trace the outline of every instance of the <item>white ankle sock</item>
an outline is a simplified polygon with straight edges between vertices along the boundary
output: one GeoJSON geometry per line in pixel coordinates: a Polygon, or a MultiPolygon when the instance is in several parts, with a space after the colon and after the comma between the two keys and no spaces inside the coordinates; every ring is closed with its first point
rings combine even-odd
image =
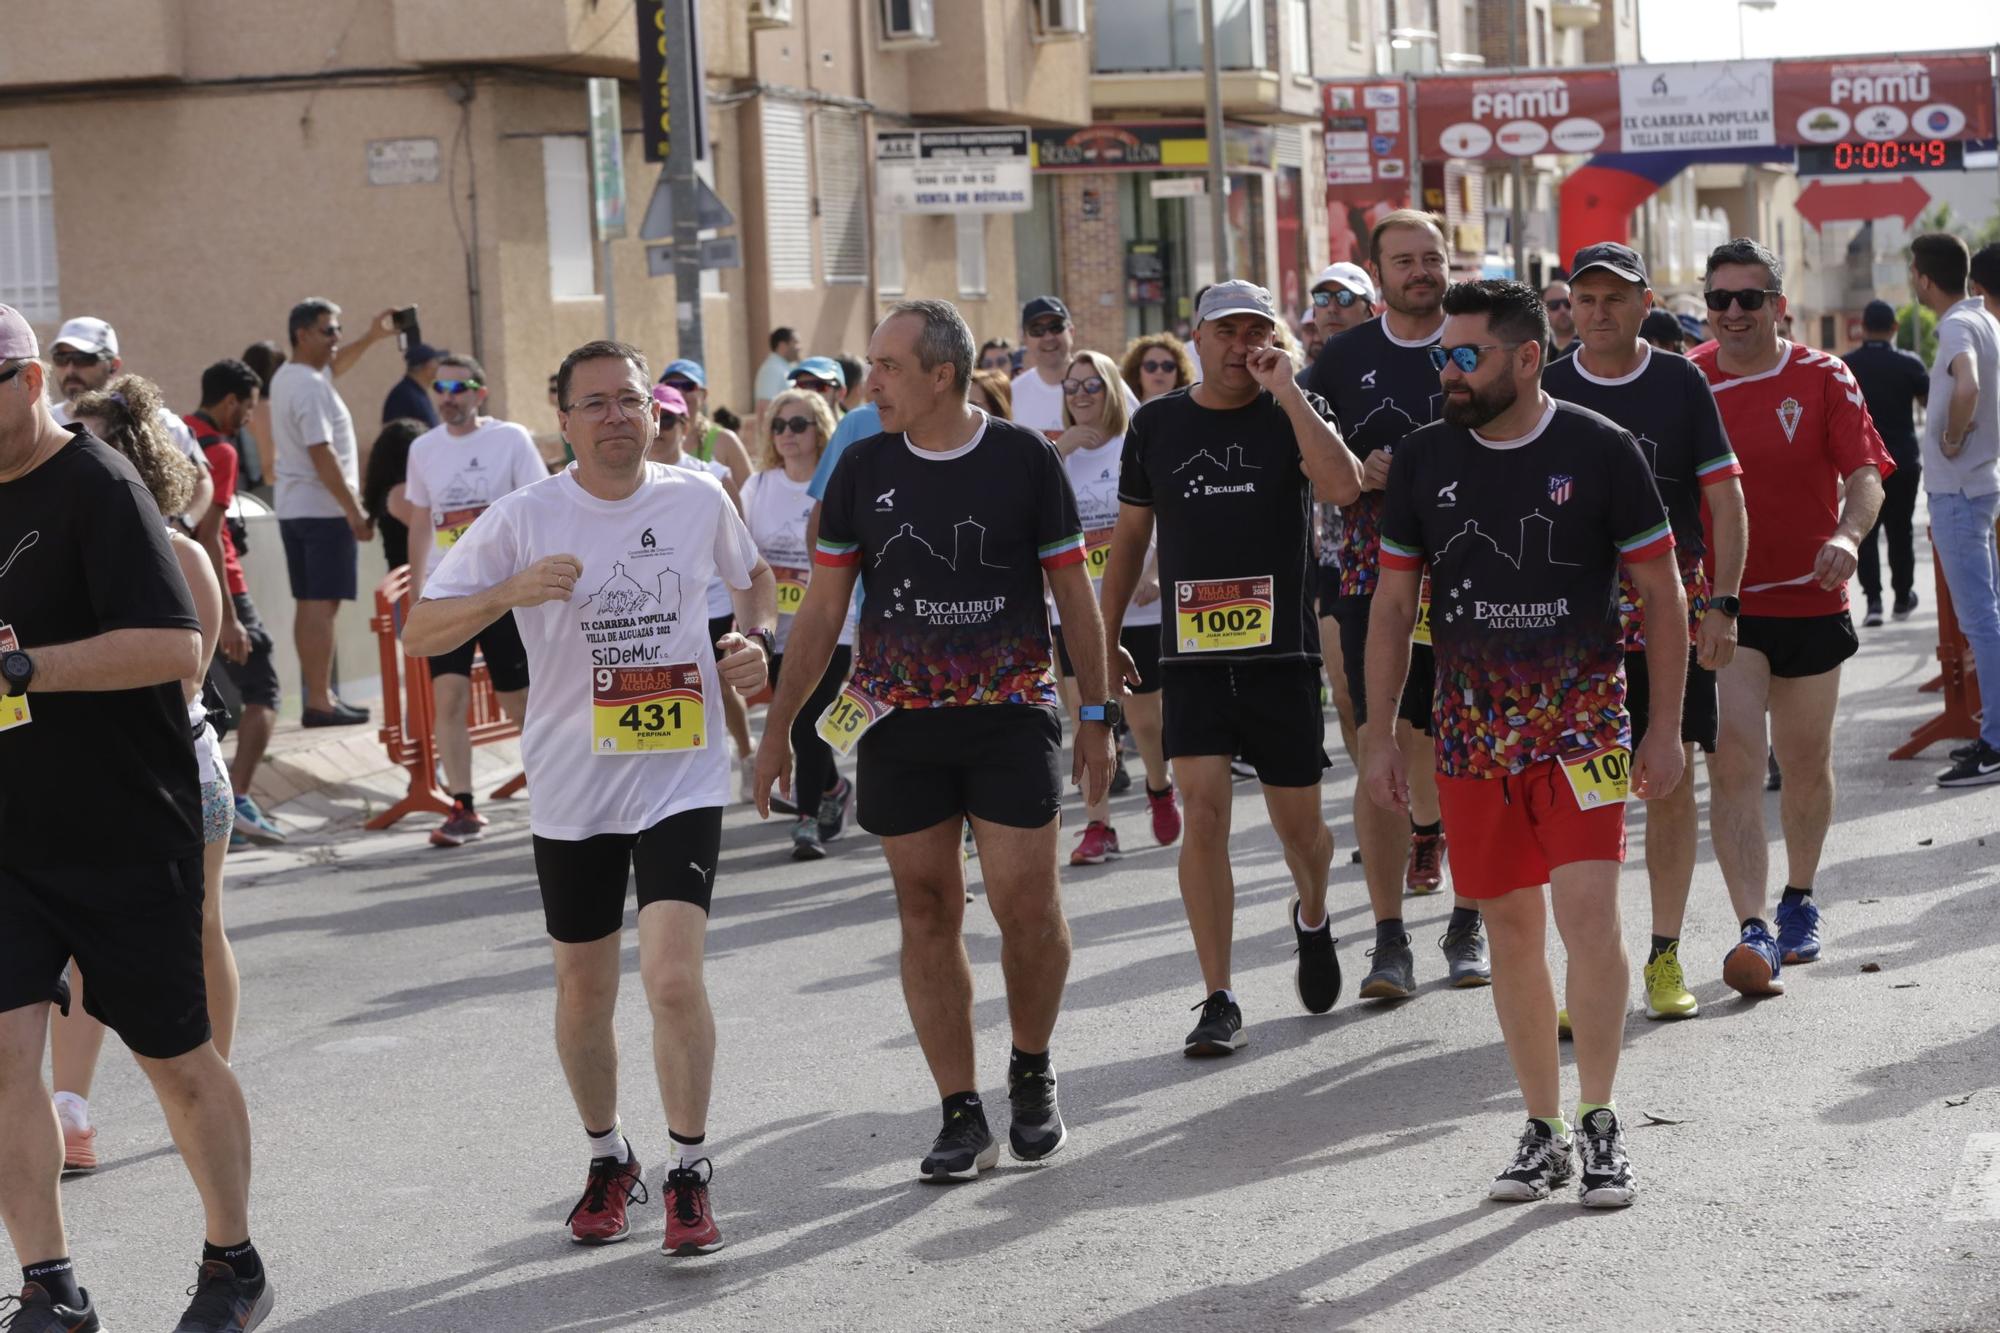
{"type": "Polygon", "coordinates": [[[63,1125],[81,1132],[89,1130],[90,1126],[88,1103],[86,1099],[70,1092],[56,1092],[53,1097],[55,1109],[63,1125]]]}
{"type": "Polygon", "coordinates": [[[700,1141],[693,1143],[686,1143],[675,1137],[670,1133],[669,1137],[671,1154],[669,1169],[682,1169],[703,1158],[711,1158],[714,1150],[713,1141],[704,1135],[700,1141]]]}
{"type": "Polygon", "coordinates": [[[622,1133],[622,1122],[614,1120],[613,1128],[602,1136],[586,1134],[592,1157],[616,1157],[621,1162],[629,1160],[631,1155],[629,1144],[622,1133]]]}
{"type": "Polygon", "coordinates": [[[1311,933],[1327,928],[1330,917],[1323,910],[1322,919],[1318,925],[1309,925],[1302,916],[1302,903],[1295,910],[1296,923],[1299,930],[1311,933]]]}

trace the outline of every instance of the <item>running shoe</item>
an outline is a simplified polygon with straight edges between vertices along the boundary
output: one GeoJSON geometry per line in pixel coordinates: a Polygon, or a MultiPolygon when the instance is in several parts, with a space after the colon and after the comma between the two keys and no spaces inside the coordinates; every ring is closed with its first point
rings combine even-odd
{"type": "Polygon", "coordinates": [[[666,1172],[665,1183],[666,1224],[661,1253],[672,1256],[691,1256],[709,1253],[721,1247],[722,1240],[712,1212],[709,1190],[714,1165],[707,1157],[666,1172]],[[706,1175],[696,1168],[707,1167],[706,1175]]]}
{"type": "Polygon", "coordinates": [[[1100,821],[1090,821],[1070,857],[1070,864],[1078,866],[1103,864],[1106,860],[1119,859],[1122,855],[1115,830],[1107,823],[1100,821]]]}
{"type": "Polygon", "coordinates": [[[100,1162],[95,1146],[98,1131],[93,1127],[80,1129],[65,1121],[61,1125],[64,1145],[64,1159],[62,1171],[64,1175],[88,1174],[98,1169],[100,1162]]]}
{"type": "Polygon", "coordinates": [[[1390,1000],[1408,999],[1415,994],[1414,962],[1409,935],[1405,932],[1395,944],[1379,944],[1365,955],[1375,960],[1372,970],[1365,977],[1358,994],[1361,999],[1390,1000]]]}
{"type": "Polygon", "coordinates": [[[1891,612],[1896,620],[1903,620],[1912,614],[1919,604],[1919,596],[1915,589],[1907,592],[1896,594],[1891,612]]]}
{"type": "Polygon", "coordinates": [[[1615,1114],[1609,1107],[1599,1107],[1589,1112],[1580,1128],[1582,1141],[1579,1150],[1581,1161],[1580,1199],[1584,1207],[1611,1208],[1630,1206],[1636,1195],[1636,1181],[1625,1147],[1622,1131],[1615,1114]]]}
{"type": "Polygon", "coordinates": [[[1240,1007],[1229,999],[1224,991],[1215,991],[1193,1009],[1200,1010],[1201,1018],[1184,1040],[1184,1055],[1190,1057],[1228,1056],[1246,1043],[1240,1007]]]}
{"type": "Polygon", "coordinates": [[[1739,943],[1726,955],[1722,969],[1724,982],[1742,994],[1752,996],[1778,995],[1784,992],[1784,983],[1780,980],[1781,956],[1776,942],[1761,923],[1753,922],[1743,928],[1739,943]]]}
{"type": "Polygon", "coordinates": [[[841,836],[852,810],[855,794],[854,784],[849,780],[841,778],[833,790],[823,794],[817,813],[818,832],[821,842],[829,842],[841,836]]]}
{"type": "Polygon", "coordinates": [[[1566,1007],[1559,1009],[1557,1017],[1558,1040],[1563,1041],[1573,1040],[1574,1035],[1570,1020],[1569,1012],[1566,1007]]]}
{"type": "Polygon", "coordinates": [[[979,1171],[993,1168],[999,1157],[999,1145],[990,1132],[982,1110],[975,1108],[950,1110],[928,1154],[920,1164],[920,1177],[933,1182],[975,1179],[979,1171]]]}
{"type": "Polygon", "coordinates": [[[621,1241],[629,1237],[628,1203],[647,1203],[649,1195],[642,1178],[642,1165],[627,1143],[628,1159],[623,1162],[612,1156],[592,1158],[585,1190],[566,1220],[574,1242],[583,1245],[603,1245],[621,1241]]]}
{"type": "Polygon", "coordinates": [[[1957,760],[1951,767],[1937,775],[1936,781],[1940,787],[1958,788],[2000,783],[2000,752],[1982,740],[1972,752],[1957,760]]]}
{"type": "Polygon", "coordinates": [[[1981,739],[1975,739],[1968,743],[1954,748],[1948,752],[1948,757],[1956,763],[1979,754],[1984,743],[1981,739]]]}
{"type": "Polygon", "coordinates": [[[1117,754],[1117,761],[1109,782],[1109,795],[1123,795],[1129,791],[1133,781],[1127,766],[1125,751],[1121,747],[1117,754]]]}
{"type": "Polygon", "coordinates": [[[962,859],[967,862],[978,857],[978,847],[974,833],[968,819],[964,826],[962,845],[962,859]]]}
{"type": "Polygon", "coordinates": [[[1428,895],[1438,892],[1443,882],[1446,845],[1445,834],[1411,834],[1406,870],[1406,889],[1412,895],[1428,895]]]}
{"type": "Polygon", "coordinates": [[[1767,792],[1776,792],[1782,790],[1783,775],[1773,750],[1767,750],[1767,775],[1766,788],[1767,792]]]}
{"type": "Polygon", "coordinates": [[[307,708],[302,711],[301,723],[304,728],[325,728],[367,724],[370,720],[370,710],[353,706],[336,700],[333,707],[327,710],[307,708]]]}
{"type": "Polygon", "coordinates": [[[1233,780],[1253,779],[1257,778],[1257,769],[1240,757],[1232,757],[1230,767],[1233,780]]]}
{"type": "Polygon", "coordinates": [[[1482,919],[1461,930],[1447,932],[1439,939],[1439,946],[1448,965],[1449,986],[1461,989],[1483,987],[1491,984],[1491,968],[1482,919]]]}
{"type": "Polygon", "coordinates": [[[1183,823],[1175,789],[1170,785],[1165,791],[1157,795],[1148,790],[1147,797],[1152,830],[1158,844],[1164,846],[1173,844],[1181,835],[1183,823]]]}
{"type": "Polygon", "coordinates": [[[263,845],[275,845],[287,842],[287,836],[260,808],[250,796],[244,794],[235,797],[235,831],[248,841],[263,845]]]}
{"type": "Polygon", "coordinates": [[[1511,1164],[1496,1177],[1489,1188],[1489,1199],[1522,1202],[1541,1200],[1568,1183],[1573,1174],[1572,1145],[1569,1139],[1557,1136],[1543,1120],[1529,1117],[1511,1164]]]}
{"type": "Polygon", "coordinates": [[[85,1304],[82,1310],[56,1304],[40,1283],[30,1282],[25,1284],[19,1296],[0,1296],[0,1325],[12,1333],[101,1333],[102,1328],[86,1289],[82,1291],[85,1304]]]}
{"type": "Polygon", "coordinates": [[[191,1301],[172,1333],[245,1333],[260,1326],[272,1311],[275,1291],[267,1277],[250,1284],[239,1278],[227,1262],[209,1259],[201,1264],[196,1284],[188,1290],[191,1301]]]}
{"type": "Polygon", "coordinates": [[[1289,918],[1295,935],[1298,961],[1295,976],[1295,992],[1309,1014],[1324,1014],[1331,1010],[1338,1000],[1342,982],[1341,971],[1334,946],[1339,942],[1331,934],[1330,915],[1318,928],[1309,931],[1300,927],[1298,921],[1300,900],[1296,897],[1289,902],[1289,918]]]}
{"type": "Polygon", "coordinates": [[[455,848],[482,837],[489,821],[474,810],[466,808],[461,802],[454,800],[450,811],[443,823],[430,834],[431,845],[443,848],[455,848]]]}
{"type": "Polygon", "coordinates": [[[1052,1068],[1043,1073],[1009,1073],[1010,1128],[1009,1145],[1012,1156],[1019,1161],[1033,1163],[1055,1155],[1067,1142],[1067,1130],[1060,1113],[1057,1097],[1057,1077],[1052,1068]]]}
{"type": "Polygon", "coordinates": [[[1884,624],[1884,609],[1882,599],[1879,594],[1867,597],[1863,626],[1868,628],[1879,627],[1884,624]]]}
{"type": "Polygon", "coordinates": [[[1804,964],[1818,961],[1821,951],[1820,926],[1820,912],[1813,898],[1808,895],[1791,904],[1781,900],[1774,914],[1774,920],[1778,930],[1778,947],[1783,964],[1804,964]]]}
{"type": "Polygon", "coordinates": [[[793,829],[791,858],[795,861],[809,861],[823,859],[827,853],[823,843],[819,824],[813,817],[801,817],[796,822],[793,829]]]}
{"type": "Polygon", "coordinates": [[[1686,988],[1683,968],[1678,958],[1678,941],[1676,941],[1645,965],[1643,971],[1646,1016],[1653,1020],[1676,1020],[1696,1017],[1699,1011],[1698,1001],[1686,988]]]}

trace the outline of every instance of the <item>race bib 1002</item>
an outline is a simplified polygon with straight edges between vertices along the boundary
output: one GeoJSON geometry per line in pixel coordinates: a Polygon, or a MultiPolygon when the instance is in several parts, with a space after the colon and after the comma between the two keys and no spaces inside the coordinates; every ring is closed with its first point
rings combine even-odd
{"type": "Polygon", "coordinates": [[[1579,808],[1586,811],[1625,802],[1628,795],[1630,771],[1630,751],[1624,746],[1613,746],[1561,762],[1563,771],[1576,797],[1579,808]]]}
{"type": "Polygon", "coordinates": [[[699,666],[693,662],[662,667],[592,667],[593,754],[600,755],[633,755],[704,749],[706,742],[704,686],[699,666]]]}
{"type": "Polygon", "coordinates": [[[816,723],[816,733],[841,755],[849,755],[863,734],[892,711],[891,706],[871,699],[850,684],[823,711],[816,723]]]}
{"type": "Polygon", "coordinates": [[[807,571],[773,566],[773,572],[776,582],[777,610],[780,615],[796,615],[802,606],[806,590],[808,576],[807,571]]]}
{"type": "Polygon", "coordinates": [[[1182,581],[1175,583],[1175,624],[1178,650],[1184,653],[1238,651],[1267,647],[1273,643],[1274,605],[1274,579],[1268,575],[1237,579],[1182,581]]]}

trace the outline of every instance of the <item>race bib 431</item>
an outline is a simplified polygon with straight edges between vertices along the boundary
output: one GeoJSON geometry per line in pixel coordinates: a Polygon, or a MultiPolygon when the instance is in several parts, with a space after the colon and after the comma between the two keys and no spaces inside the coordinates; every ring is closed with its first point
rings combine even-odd
{"type": "Polygon", "coordinates": [[[706,745],[704,684],[698,664],[687,663],[663,667],[600,667],[592,669],[592,752],[597,755],[632,755],[703,749],[706,745]]]}
{"type": "Polygon", "coordinates": [[[1177,649],[1183,653],[1239,651],[1269,646],[1273,641],[1274,581],[1269,575],[1237,579],[1182,581],[1175,583],[1175,620],[1177,649]]]}

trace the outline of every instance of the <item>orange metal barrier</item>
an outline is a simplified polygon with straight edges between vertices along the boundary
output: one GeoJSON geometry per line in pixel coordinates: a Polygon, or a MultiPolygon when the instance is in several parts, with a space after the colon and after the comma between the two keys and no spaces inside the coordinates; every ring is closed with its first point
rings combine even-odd
{"type": "Polygon", "coordinates": [[[1978,736],[1982,705],[1979,682],[1967,642],[1959,626],[1943,569],[1934,556],[1939,638],[1937,654],[1942,670],[1938,679],[1919,688],[1924,692],[1940,687],[1944,700],[1944,712],[1914,730],[1909,740],[1891,753],[1891,759],[1914,759],[1935,742],[1952,739],[1971,739],[1978,736]]]}
{"type": "MultiPolygon", "coordinates": [[[[409,814],[424,812],[448,814],[452,801],[436,782],[435,702],[427,659],[405,655],[398,635],[408,611],[409,569],[405,566],[391,570],[375,591],[375,613],[370,625],[377,635],[381,667],[383,724],[377,732],[392,762],[409,772],[407,795],[365,824],[369,830],[387,829],[409,814]]],[[[470,735],[473,747],[520,735],[520,728],[503,714],[483,661],[476,658],[471,676],[470,735]]],[[[492,792],[490,799],[507,799],[526,788],[525,774],[519,774],[492,792]]]]}

